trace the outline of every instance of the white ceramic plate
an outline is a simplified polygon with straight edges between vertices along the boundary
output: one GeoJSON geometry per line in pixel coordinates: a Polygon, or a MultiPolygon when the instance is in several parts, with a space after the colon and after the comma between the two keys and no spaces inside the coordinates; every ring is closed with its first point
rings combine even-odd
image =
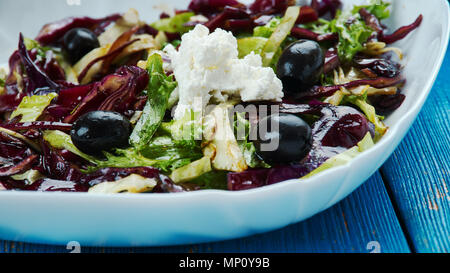
{"type": "MultiPolygon", "coordinates": [[[[204,191],[176,194],[132,195],[127,194],[108,196],[75,193],[0,192],[0,238],[48,244],[65,244],[70,241],[77,241],[86,246],[152,246],[197,243],[235,238],[268,231],[301,221],[331,206],[345,197],[359,186],[378,169],[394,150],[407,132],[426,100],[444,58],[449,38],[449,9],[447,0],[393,0],[393,16],[387,23],[393,29],[412,23],[421,12],[425,16],[422,26],[398,45],[406,54],[406,67],[404,71],[408,81],[404,90],[407,97],[402,107],[386,120],[390,129],[384,138],[372,149],[364,153],[348,165],[333,169],[307,180],[293,180],[244,192],[204,191]]],[[[138,9],[143,19],[150,21],[155,20],[159,12],[154,10],[154,6],[161,2],[182,8],[187,6],[188,1],[162,0],[150,1],[131,0],[125,1],[117,0],[47,0],[43,1],[1,0],[0,5],[0,62],[5,62],[16,46],[19,31],[33,38],[43,24],[66,16],[85,15],[98,17],[115,12],[125,12],[130,6],[138,9]]],[[[360,0],[343,1],[347,6],[360,0]]]]}

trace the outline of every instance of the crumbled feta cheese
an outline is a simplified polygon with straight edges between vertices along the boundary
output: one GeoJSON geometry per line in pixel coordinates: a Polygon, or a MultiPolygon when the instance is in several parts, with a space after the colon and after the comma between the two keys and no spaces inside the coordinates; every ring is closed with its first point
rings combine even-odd
{"type": "Polygon", "coordinates": [[[231,97],[236,97],[246,102],[251,101],[281,101],[283,95],[281,82],[276,76],[273,70],[267,67],[262,67],[262,61],[260,56],[253,53],[242,59],[238,59],[237,39],[229,32],[219,29],[210,34],[208,28],[202,25],[197,25],[193,30],[182,36],[182,41],[178,52],[173,46],[169,45],[164,49],[171,59],[173,71],[178,84],[179,103],[175,113],[175,119],[180,119],[189,108],[195,111],[202,111],[211,102],[219,103],[225,102],[231,97]],[[201,100],[200,107],[197,103],[201,100]]]}

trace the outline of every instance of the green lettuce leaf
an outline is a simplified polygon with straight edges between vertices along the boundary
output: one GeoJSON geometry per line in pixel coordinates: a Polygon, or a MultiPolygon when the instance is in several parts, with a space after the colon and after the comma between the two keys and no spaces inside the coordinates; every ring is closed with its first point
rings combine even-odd
{"type": "Polygon", "coordinates": [[[98,161],[94,162],[99,166],[104,167],[127,167],[150,166],[161,169],[163,171],[169,173],[174,170],[189,164],[203,157],[200,144],[194,140],[177,140],[173,138],[173,132],[168,132],[161,128],[159,128],[149,143],[143,147],[140,151],[135,148],[121,149],[117,149],[110,153],[105,153],[107,160],[105,161],[98,161]]]}
{"type": "Polygon", "coordinates": [[[5,87],[6,80],[7,74],[6,69],[5,69],[1,67],[0,68],[0,95],[2,94],[4,90],[3,87],[5,87]]]}
{"type": "Polygon", "coordinates": [[[250,168],[271,168],[271,166],[259,158],[256,153],[256,149],[255,145],[251,142],[243,141],[238,141],[238,144],[243,154],[247,164],[250,168]]]}
{"type": "Polygon", "coordinates": [[[94,171],[98,169],[107,168],[122,168],[145,167],[153,167],[158,168],[161,166],[165,166],[165,162],[149,159],[141,155],[136,149],[132,148],[126,149],[116,149],[112,152],[104,152],[105,160],[97,159],[91,162],[97,165],[88,171],[94,171]]]}
{"type": "Polygon", "coordinates": [[[186,112],[183,118],[169,122],[164,124],[164,127],[168,129],[172,138],[174,139],[175,143],[186,146],[198,146],[200,141],[202,140],[203,126],[202,122],[203,120],[202,116],[200,112],[195,112],[191,110],[186,112]]]}
{"type": "MultiPolygon", "coordinates": [[[[7,75],[6,70],[0,67],[0,87],[4,87],[5,85],[7,75]]],[[[1,91],[0,89],[0,93],[1,95],[1,91]]]]}
{"type": "Polygon", "coordinates": [[[211,158],[206,156],[202,158],[189,164],[177,169],[173,171],[170,177],[175,183],[181,183],[190,181],[201,176],[206,173],[212,171],[211,162],[211,158]]]}
{"type": "Polygon", "coordinates": [[[70,135],[58,130],[48,130],[43,132],[43,137],[46,142],[51,146],[56,149],[64,149],[69,151],[92,163],[96,162],[97,159],[94,157],[86,154],[82,152],[74,145],[70,136],[70,135]]]}
{"type": "Polygon", "coordinates": [[[24,37],[24,43],[28,51],[29,50],[36,49],[37,51],[37,56],[42,59],[45,59],[46,55],[46,52],[51,50],[55,52],[53,53],[60,54],[60,52],[55,48],[45,47],[41,46],[38,42],[32,39],[24,37]]]}
{"type": "Polygon", "coordinates": [[[328,21],[321,18],[318,23],[305,25],[306,28],[310,29],[319,34],[336,33],[339,35],[339,42],[337,48],[339,57],[342,62],[350,62],[356,54],[364,49],[364,45],[373,33],[373,30],[367,26],[358,13],[354,14],[351,12],[341,12],[339,9],[334,20],[328,21]]]}
{"type": "Polygon", "coordinates": [[[161,163],[157,165],[166,171],[173,170],[184,166],[203,157],[200,145],[195,146],[188,142],[180,142],[174,141],[170,135],[162,135],[160,136],[156,136],[141,152],[144,157],[159,161],[161,163]]]}
{"type": "Polygon", "coordinates": [[[358,144],[358,145],[348,150],[329,159],[316,169],[307,175],[300,179],[305,179],[317,175],[317,174],[334,167],[345,165],[351,161],[361,153],[369,149],[374,146],[374,143],[370,134],[371,133],[367,133],[367,134],[358,144]]]}
{"type": "Polygon", "coordinates": [[[248,140],[251,130],[249,121],[245,119],[242,113],[236,113],[236,120],[234,126],[236,138],[239,146],[244,156],[247,165],[251,168],[270,168],[271,166],[258,157],[254,143],[248,140]],[[244,131],[244,134],[241,138],[241,135],[244,131]]]}
{"type": "Polygon", "coordinates": [[[271,36],[282,22],[282,18],[278,17],[275,17],[265,25],[263,26],[255,27],[253,32],[253,36],[256,37],[270,38],[271,36]]]}
{"type": "Polygon", "coordinates": [[[352,15],[347,13],[339,14],[338,12],[337,18],[333,20],[330,24],[331,32],[339,34],[338,53],[340,60],[346,62],[350,62],[356,54],[364,49],[364,44],[372,34],[373,30],[364,23],[359,15],[360,14],[352,15]],[[350,23],[348,23],[349,20],[354,20],[350,23]]]}
{"type": "Polygon", "coordinates": [[[55,93],[50,93],[46,95],[35,95],[30,97],[26,96],[24,97],[19,105],[16,109],[11,115],[11,119],[21,115],[21,122],[29,122],[36,121],[45,109],[49,106],[51,102],[58,95],[55,93]]]}
{"type": "Polygon", "coordinates": [[[282,44],[289,35],[297,20],[300,13],[300,6],[292,6],[287,9],[285,16],[282,19],[280,24],[276,28],[265,45],[261,53],[263,64],[263,66],[269,67],[273,65],[273,61],[276,57],[278,51],[279,52],[282,44]]]}
{"type": "Polygon", "coordinates": [[[168,42],[164,43],[162,47],[163,48],[164,48],[168,45],[170,44],[176,48],[181,45],[181,40],[176,39],[176,40],[171,41],[170,43],[168,42]]]}
{"type": "Polygon", "coordinates": [[[106,160],[101,160],[97,159],[91,162],[95,164],[96,166],[89,168],[88,172],[94,171],[98,169],[110,167],[119,168],[148,167],[152,167],[157,168],[166,173],[169,173],[175,169],[179,168],[188,164],[198,158],[192,159],[193,155],[181,154],[179,149],[165,150],[160,150],[160,157],[154,158],[150,158],[142,153],[133,148],[126,149],[116,149],[112,152],[104,152],[106,160]]]}
{"type": "Polygon", "coordinates": [[[210,189],[227,190],[227,172],[225,171],[212,171],[204,174],[199,177],[194,179],[188,182],[198,185],[201,189],[210,189]]]}
{"type": "Polygon", "coordinates": [[[46,177],[39,172],[39,171],[32,169],[20,174],[12,175],[11,178],[18,181],[26,181],[24,182],[28,185],[34,184],[33,183],[44,178],[46,177]]]}
{"type": "Polygon", "coordinates": [[[238,51],[239,53],[238,57],[242,59],[243,58],[253,52],[258,55],[260,55],[261,54],[264,47],[268,40],[267,38],[259,37],[246,37],[244,38],[238,39],[238,51]]]}
{"type": "Polygon", "coordinates": [[[178,120],[173,120],[170,122],[162,123],[151,142],[141,151],[143,155],[149,158],[166,161],[166,169],[170,169],[173,170],[184,166],[203,157],[201,146],[202,128],[201,117],[191,111],[186,113],[184,117],[178,120]]]}
{"type": "Polygon", "coordinates": [[[253,36],[240,38],[238,40],[238,44],[239,58],[243,58],[252,52],[258,55],[261,55],[263,50],[269,39],[283,20],[279,17],[275,17],[268,23],[264,26],[255,27],[253,32],[253,36]]]}
{"type": "Polygon", "coordinates": [[[183,34],[189,31],[191,28],[184,26],[188,21],[189,23],[190,18],[195,15],[194,13],[190,12],[186,12],[184,13],[178,14],[172,17],[168,18],[161,19],[151,24],[152,27],[160,31],[163,31],[173,33],[179,33],[183,34]]]}
{"type": "Polygon", "coordinates": [[[96,165],[95,167],[90,168],[91,171],[102,168],[110,167],[125,168],[134,167],[153,166],[157,165],[158,162],[154,160],[150,160],[144,157],[138,153],[133,149],[116,149],[114,153],[110,153],[104,152],[105,157],[106,159],[104,160],[88,155],[80,151],[73,143],[69,134],[56,130],[51,131],[44,131],[44,140],[48,142],[51,147],[58,149],[65,149],[96,165]]]}
{"type": "Polygon", "coordinates": [[[139,151],[143,150],[150,141],[163,120],[166,111],[168,106],[168,100],[171,93],[176,87],[177,85],[172,76],[167,76],[163,69],[163,62],[161,56],[158,54],[154,54],[149,57],[147,64],[147,70],[150,76],[150,80],[147,89],[148,100],[144,109],[142,116],[137,123],[130,137],[130,143],[139,151]]]}
{"type": "Polygon", "coordinates": [[[198,113],[191,111],[186,113],[184,117],[178,120],[173,120],[169,122],[163,122],[154,134],[152,139],[147,144],[143,146],[140,152],[144,157],[158,161],[158,167],[166,171],[174,170],[184,166],[203,157],[203,154],[201,148],[202,126],[202,120],[198,113]]]}
{"type": "Polygon", "coordinates": [[[298,17],[297,12],[297,8],[293,7],[286,14],[284,18],[276,17],[263,26],[255,27],[253,31],[253,36],[238,38],[238,44],[239,58],[243,58],[253,52],[262,57],[264,66],[269,66],[276,70],[276,65],[286,44],[293,42],[292,38],[288,36],[293,26],[293,22],[294,18],[298,17]]]}

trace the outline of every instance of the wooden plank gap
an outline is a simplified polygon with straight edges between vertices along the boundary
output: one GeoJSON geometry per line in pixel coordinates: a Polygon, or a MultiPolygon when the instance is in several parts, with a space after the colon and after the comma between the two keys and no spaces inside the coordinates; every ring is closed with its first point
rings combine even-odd
{"type": "Polygon", "coordinates": [[[402,230],[409,248],[412,253],[417,253],[417,251],[412,238],[409,232],[404,218],[400,210],[394,195],[392,189],[389,184],[388,180],[383,171],[380,167],[379,172],[380,174],[388,195],[391,203],[393,207],[395,215],[396,215],[401,229],[402,230]]]}

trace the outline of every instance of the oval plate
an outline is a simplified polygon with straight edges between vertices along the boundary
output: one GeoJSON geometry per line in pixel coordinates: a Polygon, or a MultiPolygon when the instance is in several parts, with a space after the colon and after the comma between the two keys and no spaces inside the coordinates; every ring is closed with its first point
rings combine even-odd
{"type": "MultiPolygon", "coordinates": [[[[420,0],[394,0],[392,18],[387,22],[391,29],[412,23],[421,12],[424,16],[422,26],[396,45],[403,49],[406,57],[404,74],[408,81],[405,87],[406,99],[403,105],[385,121],[391,129],[376,146],[346,165],[326,171],[308,180],[292,180],[270,186],[242,192],[231,192],[211,190],[187,193],[150,195],[93,195],[82,193],[49,193],[0,191],[0,239],[50,244],[65,244],[70,241],[78,241],[84,246],[155,246],[198,243],[229,239],[270,231],[305,219],[328,208],[345,197],[359,186],[379,168],[391,154],[405,135],[420,111],[430,91],[443,60],[449,39],[449,9],[447,0],[424,1],[420,0]]],[[[100,0],[96,1],[74,0],[52,0],[44,1],[2,0],[0,4],[0,21],[1,29],[0,61],[6,61],[17,45],[17,38],[20,31],[29,36],[34,36],[43,24],[68,16],[93,16],[98,17],[115,12],[123,12],[132,6],[141,12],[141,17],[147,21],[156,20],[159,11],[154,11],[152,1],[138,0],[124,1],[100,0]]],[[[164,2],[182,8],[187,6],[188,1],[165,0],[164,2]]],[[[347,6],[359,1],[343,1],[347,6]]]]}

